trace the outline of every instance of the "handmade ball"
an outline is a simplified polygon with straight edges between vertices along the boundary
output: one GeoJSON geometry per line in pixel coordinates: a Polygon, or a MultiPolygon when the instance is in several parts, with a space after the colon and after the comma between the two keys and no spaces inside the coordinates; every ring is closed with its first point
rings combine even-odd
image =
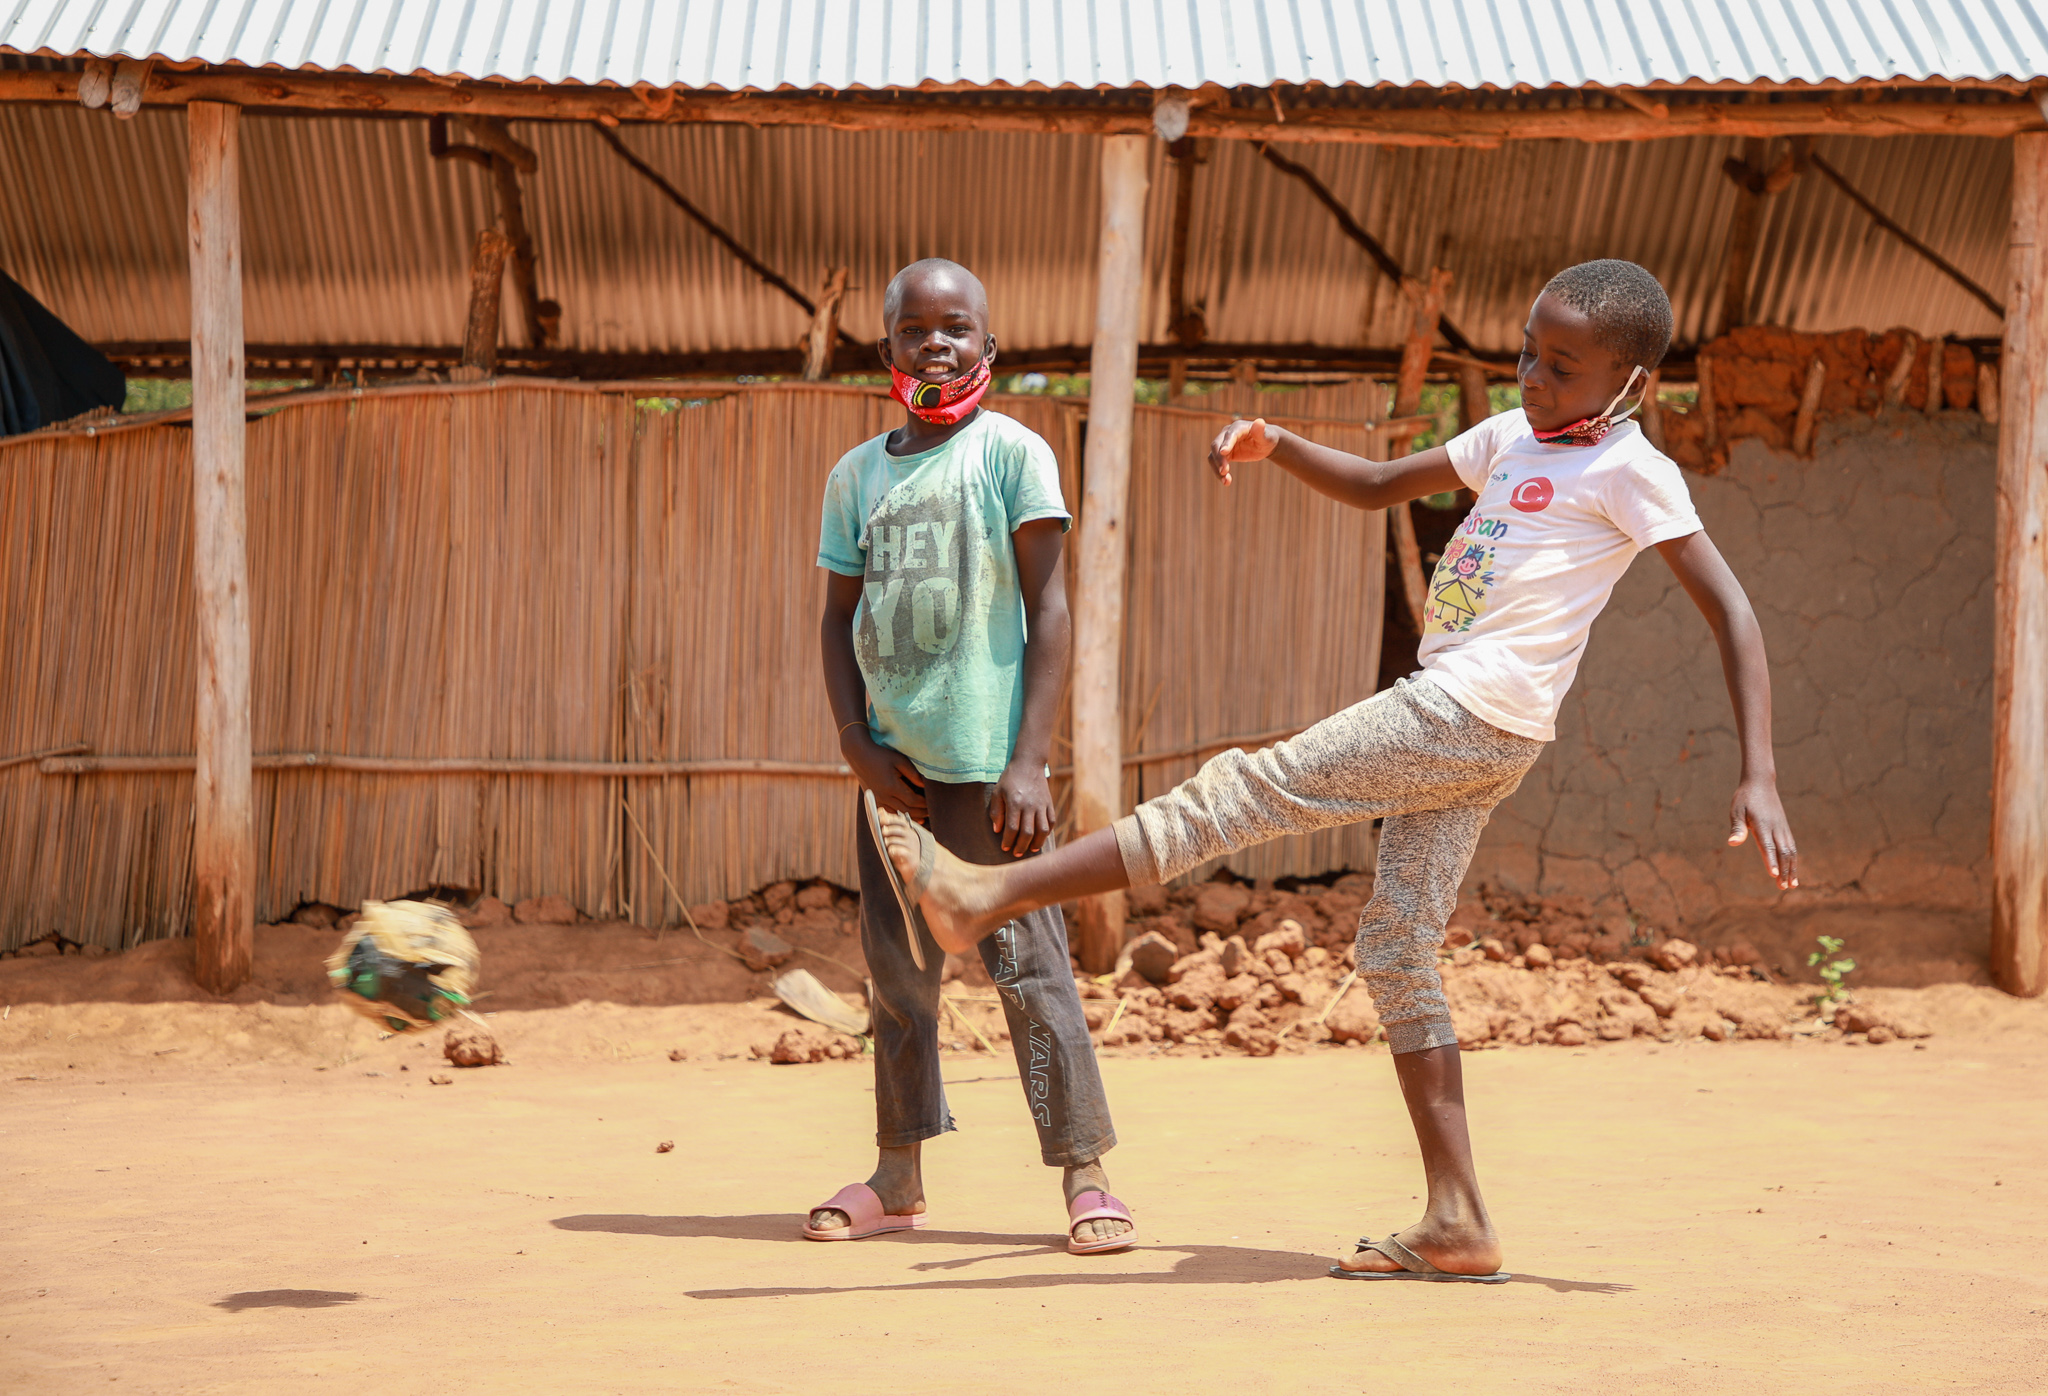
{"type": "Polygon", "coordinates": [[[481,961],[474,939],[446,907],[418,901],[368,902],[336,951],[325,960],[329,977],[343,1002],[393,1033],[420,1032],[456,1017],[472,1005],[481,961]]]}

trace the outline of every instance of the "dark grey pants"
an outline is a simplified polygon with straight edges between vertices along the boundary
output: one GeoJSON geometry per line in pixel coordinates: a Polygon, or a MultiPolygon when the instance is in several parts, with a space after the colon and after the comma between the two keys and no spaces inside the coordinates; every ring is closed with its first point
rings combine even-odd
{"type": "MultiPolygon", "coordinates": [[[[980,943],[981,956],[998,990],[1045,1164],[1072,1167],[1095,1160],[1115,1145],[1115,1135],[1071,967],[1063,916],[1054,906],[1009,922],[980,943]]],[[[899,907],[864,816],[857,818],[863,949],[874,984],[872,1015],[876,1055],[877,1145],[900,1148],[957,1128],[945,1099],[938,1046],[939,1000],[944,953],[926,932],[922,944],[927,968],[920,972],[911,958],[899,907]]],[[[993,785],[926,781],[928,826],[940,844],[965,861],[992,866],[1013,861],[991,828],[988,805],[993,785]]]]}

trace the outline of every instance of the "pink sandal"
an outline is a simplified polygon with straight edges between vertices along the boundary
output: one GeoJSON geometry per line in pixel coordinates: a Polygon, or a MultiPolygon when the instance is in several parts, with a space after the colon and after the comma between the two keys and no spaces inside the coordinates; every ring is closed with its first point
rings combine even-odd
{"type": "Polygon", "coordinates": [[[857,1240],[885,1233],[922,1228],[926,1221],[926,1214],[890,1214],[885,1212],[877,1194],[865,1183],[848,1184],[827,1200],[810,1210],[830,1209],[842,1212],[849,1218],[849,1225],[823,1229],[812,1228],[807,1215],[802,1235],[815,1241],[857,1240]]]}
{"type": "Polygon", "coordinates": [[[1069,1205],[1068,1253],[1076,1255],[1106,1253],[1125,1249],[1135,1244],[1138,1234],[1132,1215],[1127,1206],[1103,1190],[1090,1190],[1079,1193],[1069,1205]],[[1117,1219],[1132,1223],[1129,1231],[1111,1237],[1083,1242],[1073,1235],[1074,1230],[1081,1222],[1099,1219],[1117,1219]]]}

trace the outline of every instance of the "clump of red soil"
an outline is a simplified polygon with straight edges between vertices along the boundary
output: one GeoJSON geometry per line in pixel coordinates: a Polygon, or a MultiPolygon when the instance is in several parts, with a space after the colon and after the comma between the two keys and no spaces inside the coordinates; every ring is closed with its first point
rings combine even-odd
{"type": "Polygon", "coordinates": [[[1922,339],[1899,327],[1876,334],[1857,328],[1828,334],[1802,333],[1771,326],[1739,327],[1701,347],[1698,356],[1709,361],[1717,442],[1708,448],[1704,415],[1667,409],[1663,416],[1664,451],[1683,466],[1711,474],[1725,467],[1727,443],[1740,438],[1756,438],[1780,450],[1790,447],[1811,363],[1819,358],[1825,377],[1816,418],[1878,411],[1884,402],[1886,386],[1905,355],[1911,352],[1898,405],[1914,411],[1965,410],[1978,406],[1979,364],[1974,350],[1966,344],[1922,339]]]}
{"type": "MultiPolygon", "coordinates": [[[[1739,941],[1709,956],[1682,938],[1644,937],[1626,917],[1596,915],[1585,899],[1533,897],[1487,889],[1459,906],[1450,923],[1440,965],[1460,1047],[1551,1044],[1570,1047],[1642,1036],[1663,1041],[1769,1039],[1815,1030],[1814,991],[1773,982],[1758,968],[1756,951],[1739,941]]],[[[1371,877],[1355,873],[1325,888],[1253,889],[1220,880],[1194,888],[1136,889],[1128,896],[1136,941],[1129,970],[1116,984],[1080,975],[1083,996],[1122,1004],[1098,1039],[1104,1047],[1160,1045],[1261,1055],[1319,1044],[1364,1044],[1385,1036],[1365,988],[1349,978],[1357,919],[1371,893],[1371,877]],[[1162,966],[1166,942],[1185,952],[1162,966]]],[[[1819,1033],[1882,1042],[1929,1035],[1912,1014],[1863,1007],[1819,1033]]]]}
{"type": "Polygon", "coordinates": [[[861,1056],[863,1049],[859,1039],[847,1037],[820,1027],[791,1028],[782,1033],[765,1053],[757,1045],[755,1055],[766,1055],[774,1064],[805,1064],[861,1056]]]}
{"type": "Polygon", "coordinates": [[[454,1066],[468,1068],[500,1064],[504,1059],[495,1037],[487,1029],[471,1024],[460,1024],[446,1031],[443,1042],[443,1056],[454,1066]]]}

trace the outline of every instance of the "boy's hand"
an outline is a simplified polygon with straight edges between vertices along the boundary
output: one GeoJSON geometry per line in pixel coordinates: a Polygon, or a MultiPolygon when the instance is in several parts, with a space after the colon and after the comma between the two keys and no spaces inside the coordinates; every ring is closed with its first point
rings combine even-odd
{"type": "Polygon", "coordinates": [[[1053,830],[1054,808],[1042,763],[1034,764],[1011,762],[991,795],[989,810],[993,829],[999,837],[1002,847],[1017,858],[1037,853],[1053,830]]]}
{"type": "Polygon", "coordinates": [[[922,822],[928,814],[922,778],[914,763],[900,753],[875,740],[864,727],[850,728],[842,736],[842,753],[860,784],[875,795],[878,805],[922,822]]]}
{"type": "Polygon", "coordinates": [[[1277,445],[1277,429],[1270,429],[1263,419],[1247,421],[1240,419],[1234,421],[1216,436],[1209,454],[1210,464],[1225,485],[1232,483],[1231,464],[1253,462],[1268,458],[1277,445]]]}
{"type": "Polygon", "coordinates": [[[1796,846],[1774,782],[1768,779],[1745,780],[1737,789],[1731,807],[1731,827],[1727,843],[1733,847],[1744,843],[1753,830],[1767,870],[1782,891],[1798,887],[1796,846]]]}

